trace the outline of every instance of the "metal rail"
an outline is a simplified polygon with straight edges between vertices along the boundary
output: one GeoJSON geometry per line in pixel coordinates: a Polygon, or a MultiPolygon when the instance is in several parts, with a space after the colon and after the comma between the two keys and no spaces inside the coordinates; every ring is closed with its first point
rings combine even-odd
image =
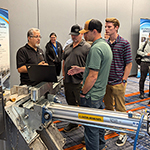
{"type": "MultiPolygon", "coordinates": [[[[128,113],[119,112],[115,111],[112,111],[97,109],[85,107],[81,107],[64,105],[59,104],[51,102],[50,104],[45,107],[46,109],[50,110],[52,114],[50,114],[53,118],[57,118],[59,120],[63,120],[74,123],[90,126],[100,128],[108,129],[116,131],[129,133],[134,134],[136,134],[136,131],[139,124],[140,118],[140,116],[137,117],[139,118],[130,118],[128,117],[128,113]]],[[[141,134],[139,135],[145,135],[147,124],[146,118],[144,118],[142,126],[143,131],[139,133],[141,134]]]]}

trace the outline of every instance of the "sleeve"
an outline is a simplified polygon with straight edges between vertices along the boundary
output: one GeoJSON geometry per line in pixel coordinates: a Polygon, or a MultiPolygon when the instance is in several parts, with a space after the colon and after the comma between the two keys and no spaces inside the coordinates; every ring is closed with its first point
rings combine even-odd
{"type": "Polygon", "coordinates": [[[65,60],[66,58],[66,53],[68,45],[67,45],[64,50],[62,54],[62,59],[65,60]]]}
{"type": "Polygon", "coordinates": [[[89,69],[92,69],[97,71],[100,70],[101,64],[101,60],[102,62],[103,56],[101,50],[97,48],[92,49],[94,48],[92,48],[89,53],[88,58],[89,56],[91,57],[87,59],[89,60],[89,62],[87,66],[89,69]]]}
{"type": "Polygon", "coordinates": [[[17,69],[25,65],[27,61],[27,56],[24,51],[23,49],[19,49],[17,52],[16,59],[17,65],[17,69]]]}
{"type": "MultiPolygon", "coordinates": [[[[143,57],[146,56],[147,56],[147,52],[142,50],[144,49],[143,48],[145,44],[145,42],[143,42],[140,46],[138,50],[137,49],[137,54],[143,57]]],[[[146,47],[146,46],[145,45],[145,47],[146,47]]]]}
{"type": "Polygon", "coordinates": [[[50,49],[48,43],[45,47],[46,49],[46,53],[45,51],[46,58],[49,59],[49,60],[46,60],[49,62],[50,59],[51,62],[53,62],[53,60],[51,56],[50,55],[50,49]]]}
{"type": "Polygon", "coordinates": [[[62,59],[65,60],[66,59],[65,54],[65,49],[64,52],[62,54],[62,59]]]}
{"type": "Polygon", "coordinates": [[[123,54],[125,64],[127,64],[131,62],[132,62],[132,57],[130,44],[127,40],[124,46],[124,52],[123,50],[124,54],[124,56],[123,54]]]}
{"type": "Polygon", "coordinates": [[[71,44],[73,41],[74,40],[70,39],[69,40],[68,39],[63,47],[63,51],[65,49],[67,45],[71,44]]]}
{"type": "Polygon", "coordinates": [[[62,60],[63,48],[61,44],[59,43],[61,51],[61,60],[62,60]]]}

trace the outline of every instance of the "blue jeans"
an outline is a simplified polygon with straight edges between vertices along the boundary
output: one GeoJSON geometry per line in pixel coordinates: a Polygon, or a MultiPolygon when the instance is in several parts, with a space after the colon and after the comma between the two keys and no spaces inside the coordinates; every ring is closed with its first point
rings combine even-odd
{"type": "MultiPolygon", "coordinates": [[[[104,129],[94,128],[95,127],[84,126],[85,130],[84,134],[85,136],[85,138],[86,150],[100,150],[104,148],[105,146],[105,138],[104,140],[105,131],[104,129]]],[[[87,98],[80,97],[80,106],[85,107],[95,108],[99,109],[103,109],[104,107],[103,98],[99,100],[95,101],[92,101],[91,98],[85,99],[87,98]]]]}

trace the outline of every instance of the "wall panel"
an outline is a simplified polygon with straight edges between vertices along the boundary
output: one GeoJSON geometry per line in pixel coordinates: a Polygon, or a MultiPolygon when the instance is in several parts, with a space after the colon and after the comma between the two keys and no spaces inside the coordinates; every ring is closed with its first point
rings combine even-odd
{"type": "Polygon", "coordinates": [[[77,14],[78,18],[77,16],[78,19],[77,20],[79,24],[83,27],[84,27],[84,23],[89,19],[97,19],[101,21],[103,25],[102,33],[102,37],[103,36],[105,32],[104,29],[104,25],[105,27],[104,22],[106,21],[104,21],[106,17],[106,0],[92,0],[92,3],[91,0],[87,1],[88,0],[78,0],[77,3],[77,14]]]}
{"type": "Polygon", "coordinates": [[[49,41],[49,36],[51,32],[55,32],[57,35],[57,39],[62,45],[63,46],[66,41],[70,38],[69,34],[70,30],[70,28],[75,22],[75,0],[57,0],[53,1],[47,0],[40,0],[39,7],[39,26],[42,35],[41,46],[44,51],[46,43],[49,41]]]}
{"type": "Polygon", "coordinates": [[[114,17],[118,19],[120,23],[119,34],[129,41],[130,43],[131,41],[131,23],[132,7],[132,0],[125,0],[127,1],[121,0],[108,0],[108,16],[106,17],[114,17]]]}

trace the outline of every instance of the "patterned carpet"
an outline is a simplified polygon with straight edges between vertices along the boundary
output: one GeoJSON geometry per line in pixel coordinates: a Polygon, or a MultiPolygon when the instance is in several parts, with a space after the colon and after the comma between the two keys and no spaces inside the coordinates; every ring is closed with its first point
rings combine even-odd
{"type": "MultiPolygon", "coordinates": [[[[150,110],[150,105],[148,105],[149,100],[150,102],[150,97],[148,97],[149,87],[149,77],[147,77],[145,84],[145,98],[141,100],[139,97],[139,87],[138,89],[139,83],[139,78],[133,77],[129,77],[126,91],[125,99],[127,112],[130,111],[139,112],[144,109],[147,108],[150,110]]],[[[68,124],[68,122],[54,121],[54,122],[61,133],[66,140],[66,143],[64,147],[64,150],[78,150],[82,149],[85,145],[81,144],[82,139],[84,135],[84,127],[80,125],[79,129],[73,131],[68,133],[63,132],[63,128],[68,124]]],[[[114,132],[106,135],[105,134],[106,146],[107,146],[106,150],[133,150],[135,135],[132,135],[128,134],[127,136],[128,138],[126,144],[121,147],[116,146],[115,143],[118,137],[118,133],[114,132]]],[[[144,137],[142,136],[138,136],[138,140],[136,144],[136,149],[139,150],[150,150],[150,138],[148,135],[144,137]]],[[[58,99],[63,103],[61,104],[66,104],[66,102],[63,88],[61,88],[61,89],[57,94],[58,99]]]]}

